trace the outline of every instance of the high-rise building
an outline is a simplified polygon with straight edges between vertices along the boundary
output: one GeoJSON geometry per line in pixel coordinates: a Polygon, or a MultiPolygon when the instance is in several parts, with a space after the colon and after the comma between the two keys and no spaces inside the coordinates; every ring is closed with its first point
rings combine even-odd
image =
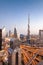
{"type": "Polygon", "coordinates": [[[9,38],[11,35],[11,30],[9,30],[9,38]]]}
{"type": "Polygon", "coordinates": [[[39,39],[41,39],[42,41],[43,37],[43,30],[39,30],[39,39]]]}
{"type": "Polygon", "coordinates": [[[2,39],[5,39],[7,31],[5,27],[5,25],[2,29],[2,39]]]}
{"type": "Polygon", "coordinates": [[[0,51],[2,48],[2,29],[0,29],[0,51]]]}
{"type": "Polygon", "coordinates": [[[15,27],[14,30],[14,37],[17,38],[17,31],[15,27]]]}
{"type": "Polygon", "coordinates": [[[6,34],[6,37],[8,37],[8,31],[6,34]]]}
{"type": "Polygon", "coordinates": [[[30,39],[30,24],[29,26],[30,20],[28,15],[28,25],[27,36],[27,41],[31,40],[30,39]]]}
{"type": "Polygon", "coordinates": [[[38,43],[39,41],[39,46],[43,47],[43,30],[39,30],[39,40],[38,43]]]}
{"type": "Polygon", "coordinates": [[[21,53],[21,49],[20,48],[16,48],[12,54],[12,65],[22,65],[22,64],[21,61],[22,63],[21,53]]]}

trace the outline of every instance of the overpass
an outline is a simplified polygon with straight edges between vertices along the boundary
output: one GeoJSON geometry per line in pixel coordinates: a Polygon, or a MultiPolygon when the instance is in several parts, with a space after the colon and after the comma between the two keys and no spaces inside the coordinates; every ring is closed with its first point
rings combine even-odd
{"type": "MultiPolygon", "coordinates": [[[[33,47],[26,45],[20,45],[20,47],[16,47],[12,53],[13,54],[9,54],[8,57],[8,61],[7,65],[38,65],[42,60],[43,62],[43,48],[33,47]]],[[[4,58],[4,55],[2,53],[0,56],[0,60],[3,55],[4,58]]],[[[0,51],[0,53],[1,53],[1,52],[0,51]]],[[[3,60],[3,59],[2,58],[2,60],[3,60]]],[[[1,64],[0,63],[0,65],[1,65],[1,64]]],[[[3,64],[2,63],[2,65],[3,65],[3,64]]],[[[6,64],[5,63],[5,65],[6,65],[6,64]]]]}
{"type": "Polygon", "coordinates": [[[20,45],[20,48],[16,48],[12,54],[12,65],[36,65],[40,62],[43,61],[43,48],[33,47],[25,45],[20,45]]]}

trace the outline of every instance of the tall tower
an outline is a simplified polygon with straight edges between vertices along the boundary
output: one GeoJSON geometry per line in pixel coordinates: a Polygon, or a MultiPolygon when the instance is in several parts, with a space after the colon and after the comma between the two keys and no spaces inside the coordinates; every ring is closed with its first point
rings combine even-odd
{"type": "Polygon", "coordinates": [[[30,39],[30,24],[29,26],[30,22],[30,19],[28,15],[28,32],[27,36],[28,34],[28,39],[30,39]]]}
{"type": "Polygon", "coordinates": [[[17,31],[15,27],[14,30],[14,37],[17,38],[17,31]]]}
{"type": "Polygon", "coordinates": [[[28,26],[27,35],[27,39],[29,42],[30,38],[30,19],[28,14],[28,26]]]}

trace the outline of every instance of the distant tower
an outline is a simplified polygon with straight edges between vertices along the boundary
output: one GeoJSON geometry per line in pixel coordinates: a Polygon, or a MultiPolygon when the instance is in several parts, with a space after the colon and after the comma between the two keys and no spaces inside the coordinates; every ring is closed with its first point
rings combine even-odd
{"type": "Polygon", "coordinates": [[[17,38],[17,31],[15,27],[14,30],[14,37],[17,38]]]}
{"type": "Polygon", "coordinates": [[[9,38],[11,35],[11,30],[9,30],[9,38]]]}
{"type": "Polygon", "coordinates": [[[6,37],[8,37],[8,31],[6,34],[6,37]]]}
{"type": "Polygon", "coordinates": [[[30,19],[28,15],[28,28],[27,32],[28,30],[27,35],[27,39],[29,42],[30,38],[30,24],[29,26],[30,22],[30,19]]]}

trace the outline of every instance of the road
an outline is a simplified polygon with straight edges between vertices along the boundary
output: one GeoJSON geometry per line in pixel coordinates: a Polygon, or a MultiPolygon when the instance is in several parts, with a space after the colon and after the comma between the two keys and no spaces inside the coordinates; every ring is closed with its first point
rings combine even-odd
{"type": "MultiPolygon", "coordinates": [[[[10,58],[9,61],[9,65],[38,65],[42,60],[43,62],[43,48],[34,47],[27,45],[20,45],[20,47],[16,47],[9,58],[10,58]]],[[[0,54],[0,59],[1,59],[2,54],[1,56],[0,54]]],[[[1,55],[2,52],[0,52],[1,55]]],[[[3,55],[3,57],[4,57],[4,56],[3,55]]]]}

